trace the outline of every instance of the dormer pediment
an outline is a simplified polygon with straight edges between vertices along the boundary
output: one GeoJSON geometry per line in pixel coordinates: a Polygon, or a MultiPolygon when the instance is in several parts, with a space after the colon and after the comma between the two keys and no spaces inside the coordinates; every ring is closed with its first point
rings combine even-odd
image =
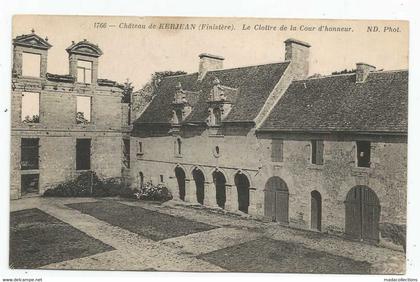
{"type": "Polygon", "coordinates": [[[73,43],[65,50],[70,54],[76,54],[88,56],[93,57],[98,57],[102,55],[103,53],[101,49],[96,45],[86,40],[84,40],[77,43],[73,43]]]}
{"type": "Polygon", "coordinates": [[[13,40],[13,45],[26,47],[38,49],[47,50],[53,46],[47,41],[49,39],[44,39],[37,35],[33,32],[33,33],[25,35],[18,36],[14,39],[13,40]]]}

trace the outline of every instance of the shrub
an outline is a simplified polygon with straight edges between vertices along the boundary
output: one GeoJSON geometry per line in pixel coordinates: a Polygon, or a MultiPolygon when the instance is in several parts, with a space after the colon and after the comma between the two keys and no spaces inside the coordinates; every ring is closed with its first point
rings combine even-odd
{"type": "Polygon", "coordinates": [[[390,240],[395,244],[400,245],[403,247],[405,253],[406,249],[406,226],[404,225],[400,225],[389,223],[381,223],[380,226],[381,237],[386,238],[390,240]]]}
{"type": "Polygon", "coordinates": [[[139,191],[135,193],[136,198],[139,199],[143,200],[162,201],[167,201],[172,199],[173,198],[168,188],[163,185],[164,184],[153,185],[152,182],[145,182],[143,186],[139,191]]]}
{"type": "Polygon", "coordinates": [[[102,180],[97,176],[95,172],[82,172],[76,179],[67,181],[59,184],[55,187],[47,190],[44,192],[43,196],[48,197],[103,197],[116,196],[129,197],[134,198],[134,192],[123,182],[121,178],[110,178],[102,180]]]}

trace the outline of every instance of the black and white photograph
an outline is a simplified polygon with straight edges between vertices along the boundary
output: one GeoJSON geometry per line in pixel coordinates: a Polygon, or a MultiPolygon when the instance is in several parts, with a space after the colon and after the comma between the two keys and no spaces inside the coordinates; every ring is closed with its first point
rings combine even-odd
{"type": "MultiPolygon", "coordinates": [[[[409,20],[306,19],[239,17],[189,17],[19,14],[12,17],[10,76],[9,132],[8,177],[9,206],[4,216],[9,216],[8,233],[7,267],[11,271],[119,271],[134,273],[184,273],[211,273],[382,275],[397,279],[406,277],[411,247],[407,229],[416,228],[415,218],[407,218],[408,195],[409,133],[409,20]]],[[[31,281],[42,281],[43,276],[34,274],[31,281]]]]}

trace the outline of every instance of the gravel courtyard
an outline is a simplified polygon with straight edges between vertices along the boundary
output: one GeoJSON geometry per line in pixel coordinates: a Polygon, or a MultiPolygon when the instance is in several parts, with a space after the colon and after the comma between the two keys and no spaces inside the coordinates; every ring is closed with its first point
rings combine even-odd
{"type": "Polygon", "coordinates": [[[272,272],[338,273],[396,274],[405,272],[405,257],[402,252],[365,244],[343,240],[342,238],[287,228],[274,223],[266,223],[217,210],[211,210],[193,206],[187,206],[173,201],[162,204],[114,199],[66,198],[41,198],[37,197],[11,201],[11,225],[10,266],[14,268],[75,269],[92,270],[197,271],[272,272]]]}

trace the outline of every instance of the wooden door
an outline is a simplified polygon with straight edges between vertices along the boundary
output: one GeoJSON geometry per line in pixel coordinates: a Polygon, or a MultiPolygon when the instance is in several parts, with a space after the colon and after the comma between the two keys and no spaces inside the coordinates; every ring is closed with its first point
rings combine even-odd
{"type": "Polygon", "coordinates": [[[317,191],[312,191],[311,194],[311,229],[321,231],[321,227],[322,209],[322,202],[320,193],[317,191]]]}
{"type": "Polygon", "coordinates": [[[287,191],[276,191],[275,194],[275,199],[276,221],[279,222],[284,223],[288,223],[289,197],[289,195],[287,191]]]}
{"type": "Polygon", "coordinates": [[[289,194],[287,186],[285,182],[279,177],[271,177],[267,182],[265,188],[265,195],[264,206],[265,216],[273,221],[288,223],[289,198],[289,194]]]}
{"type": "Polygon", "coordinates": [[[275,191],[266,190],[264,194],[264,215],[272,221],[276,221],[275,202],[275,191]]]}
{"type": "Polygon", "coordinates": [[[379,240],[379,227],[380,207],[379,200],[373,190],[365,186],[356,186],[350,190],[347,196],[345,204],[346,208],[345,225],[345,232],[347,237],[352,239],[376,242],[379,240]]]}

